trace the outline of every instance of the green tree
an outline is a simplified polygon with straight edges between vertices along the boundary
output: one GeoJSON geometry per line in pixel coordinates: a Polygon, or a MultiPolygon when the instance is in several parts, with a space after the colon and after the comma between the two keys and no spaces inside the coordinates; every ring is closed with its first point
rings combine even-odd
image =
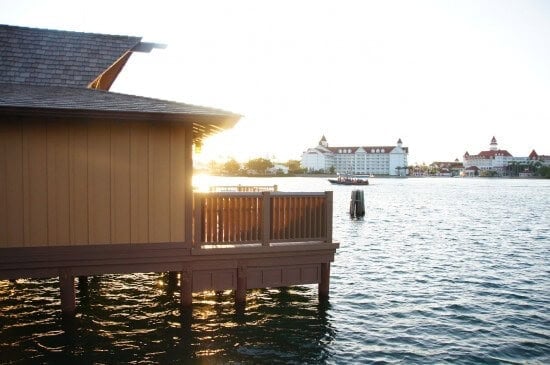
{"type": "Polygon", "coordinates": [[[295,160],[289,160],[288,163],[289,173],[302,173],[304,169],[301,167],[300,162],[301,161],[295,160]]]}
{"type": "Polygon", "coordinates": [[[225,163],[223,169],[226,174],[231,175],[238,175],[239,172],[241,168],[240,164],[234,159],[231,159],[225,163]]]}
{"type": "Polygon", "coordinates": [[[510,176],[518,176],[519,172],[518,170],[519,168],[519,163],[515,161],[513,161],[508,164],[507,169],[509,173],[510,176]]]}
{"type": "Polygon", "coordinates": [[[249,172],[252,172],[258,174],[266,174],[267,170],[268,169],[274,166],[271,160],[263,158],[255,158],[257,159],[253,159],[249,160],[246,164],[246,167],[249,172]]]}
{"type": "Polygon", "coordinates": [[[536,175],[537,176],[538,176],[549,179],[550,177],[550,166],[542,166],[537,170],[536,175]]]}

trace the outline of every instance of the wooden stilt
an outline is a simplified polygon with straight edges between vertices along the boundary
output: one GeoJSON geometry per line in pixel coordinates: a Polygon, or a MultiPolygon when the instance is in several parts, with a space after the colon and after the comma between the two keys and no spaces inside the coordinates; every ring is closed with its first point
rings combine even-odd
{"type": "Polygon", "coordinates": [[[81,302],[82,302],[83,298],[87,296],[88,292],[88,277],[86,276],[78,276],[77,285],[81,302]]]}
{"type": "Polygon", "coordinates": [[[329,295],[330,273],[330,263],[321,263],[321,276],[320,281],[318,287],[318,294],[320,299],[328,299],[329,295]]]}
{"type": "Polygon", "coordinates": [[[247,280],[246,277],[246,268],[242,267],[241,266],[238,270],[237,281],[237,287],[235,295],[235,299],[236,305],[245,305],[246,301],[247,280]]]}
{"type": "Polygon", "coordinates": [[[88,277],[86,276],[78,276],[78,287],[83,289],[87,289],[88,283],[88,277]]]}
{"type": "Polygon", "coordinates": [[[180,275],[180,303],[182,307],[192,307],[192,276],[191,272],[187,271],[182,271],[180,275]]]}
{"type": "Polygon", "coordinates": [[[173,271],[169,271],[171,272],[168,272],[168,282],[167,284],[169,288],[175,288],[177,283],[177,275],[178,273],[173,271]]]}
{"type": "Polygon", "coordinates": [[[59,277],[60,285],[61,308],[63,316],[72,317],[75,315],[76,309],[75,286],[74,285],[74,276],[71,275],[69,271],[61,271],[59,277]]]}

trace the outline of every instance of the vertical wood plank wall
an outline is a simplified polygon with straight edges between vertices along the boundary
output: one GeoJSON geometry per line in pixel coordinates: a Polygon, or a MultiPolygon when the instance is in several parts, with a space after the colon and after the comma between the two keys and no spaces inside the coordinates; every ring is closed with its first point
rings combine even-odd
{"type": "Polygon", "coordinates": [[[0,120],[0,247],[131,243],[184,242],[186,237],[185,220],[186,199],[191,195],[186,193],[190,159],[186,154],[192,150],[187,145],[190,131],[183,124],[109,121],[66,121],[17,119],[13,118],[0,120]]]}

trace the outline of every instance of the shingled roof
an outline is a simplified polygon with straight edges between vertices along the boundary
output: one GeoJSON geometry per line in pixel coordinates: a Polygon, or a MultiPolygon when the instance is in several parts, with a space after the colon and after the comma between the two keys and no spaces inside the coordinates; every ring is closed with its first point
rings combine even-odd
{"type": "Polygon", "coordinates": [[[141,37],[135,37],[30,28],[6,25],[0,25],[0,43],[1,47],[0,68],[0,82],[58,86],[76,86],[87,87],[99,76],[140,43],[141,37]]]}
{"type": "Polygon", "coordinates": [[[6,84],[0,83],[1,94],[0,101],[0,107],[25,108],[48,110],[52,112],[56,110],[64,110],[96,112],[138,112],[170,114],[182,114],[224,116],[237,116],[234,114],[218,109],[146,97],[123,94],[107,91],[73,87],[55,87],[38,85],[6,84]]]}
{"type": "Polygon", "coordinates": [[[135,37],[28,28],[0,24],[0,114],[100,117],[131,118],[137,120],[169,120],[193,123],[195,140],[231,127],[240,119],[240,115],[217,109],[145,97],[108,92],[110,86],[134,50],[148,52],[159,45],[141,42],[141,37],[135,37]]]}
{"type": "Polygon", "coordinates": [[[7,84],[0,83],[0,114],[33,115],[57,116],[62,117],[76,117],[80,116],[88,118],[109,116],[118,119],[145,120],[166,120],[193,123],[194,139],[196,141],[227,128],[232,128],[241,116],[223,110],[139,96],[129,95],[100,90],[72,87],[55,87],[39,85],[7,84]]]}

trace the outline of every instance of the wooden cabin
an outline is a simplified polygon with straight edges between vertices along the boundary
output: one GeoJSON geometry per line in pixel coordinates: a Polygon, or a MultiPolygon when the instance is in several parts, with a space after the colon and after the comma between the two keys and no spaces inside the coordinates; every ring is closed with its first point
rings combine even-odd
{"type": "Polygon", "coordinates": [[[94,274],[163,271],[180,272],[181,304],[191,305],[193,291],[235,289],[238,301],[244,301],[247,288],[319,283],[320,295],[327,296],[330,265],[338,245],[332,241],[332,193],[290,194],[275,192],[235,192],[194,194],[192,188],[192,147],[204,138],[234,126],[241,116],[223,110],[137,96],[114,93],[108,90],[133,52],[148,52],[163,45],[140,42],[142,38],[38,29],[0,25],[0,253],[0,279],[60,277],[62,312],[70,314],[75,312],[74,277],[94,274]]]}

